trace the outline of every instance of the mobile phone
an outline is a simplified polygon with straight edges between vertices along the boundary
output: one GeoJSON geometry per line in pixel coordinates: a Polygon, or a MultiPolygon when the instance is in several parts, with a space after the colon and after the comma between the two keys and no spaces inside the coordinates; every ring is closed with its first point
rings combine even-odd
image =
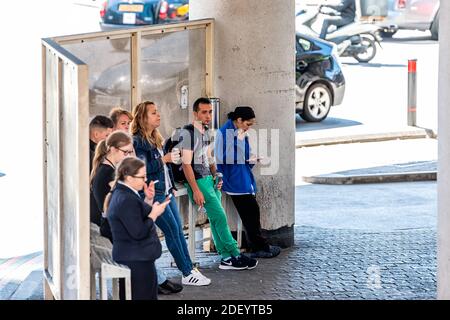
{"type": "Polygon", "coordinates": [[[169,194],[164,201],[165,202],[170,201],[170,200],[173,196],[173,194],[169,194]]]}

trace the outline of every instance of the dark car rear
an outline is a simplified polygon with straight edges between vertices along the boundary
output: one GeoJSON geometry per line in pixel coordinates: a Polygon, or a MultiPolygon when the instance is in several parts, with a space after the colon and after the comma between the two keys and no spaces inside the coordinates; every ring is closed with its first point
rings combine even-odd
{"type": "Polygon", "coordinates": [[[132,0],[128,1],[120,0],[109,0],[104,3],[100,14],[102,22],[102,30],[109,30],[123,25],[130,26],[138,26],[155,24],[176,22],[188,19],[188,0],[132,0]]]}
{"type": "Polygon", "coordinates": [[[338,105],[342,103],[345,91],[345,79],[335,52],[335,47],[333,44],[320,39],[297,33],[296,36],[296,111],[305,121],[316,122],[321,121],[326,118],[331,106],[338,105]]]}

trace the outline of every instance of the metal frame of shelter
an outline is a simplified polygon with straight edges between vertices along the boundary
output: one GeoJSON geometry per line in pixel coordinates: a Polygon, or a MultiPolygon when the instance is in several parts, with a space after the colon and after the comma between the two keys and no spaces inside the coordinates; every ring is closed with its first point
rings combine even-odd
{"type": "Polygon", "coordinates": [[[89,167],[89,136],[88,132],[89,112],[89,69],[87,64],[63,47],[66,44],[104,40],[130,38],[130,48],[131,73],[130,78],[130,93],[131,105],[136,105],[141,99],[140,75],[141,40],[143,36],[197,29],[205,29],[205,92],[201,92],[209,97],[214,97],[213,87],[214,19],[206,19],[174,24],[160,25],[120,30],[42,39],[43,101],[44,225],[44,287],[45,299],[91,299],[90,268],[89,167]]]}

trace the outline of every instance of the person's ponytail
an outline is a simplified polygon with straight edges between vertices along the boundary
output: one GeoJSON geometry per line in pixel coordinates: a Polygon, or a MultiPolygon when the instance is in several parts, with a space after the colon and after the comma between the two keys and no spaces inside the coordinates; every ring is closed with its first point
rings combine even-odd
{"type": "Polygon", "coordinates": [[[109,150],[106,144],[106,140],[101,140],[98,144],[95,150],[95,154],[93,159],[92,170],[90,176],[90,184],[92,187],[92,182],[95,175],[100,165],[103,161],[109,150]]]}
{"type": "Polygon", "coordinates": [[[108,138],[99,142],[96,148],[95,153],[93,160],[93,168],[91,172],[90,179],[90,184],[92,187],[92,183],[95,176],[101,163],[103,162],[110,151],[111,147],[120,148],[129,144],[132,144],[132,137],[128,133],[118,130],[108,136],[108,138]]]}
{"type": "Polygon", "coordinates": [[[111,199],[112,193],[116,187],[119,180],[120,180],[119,177],[116,176],[115,180],[114,180],[112,185],[111,190],[107,195],[104,202],[103,207],[103,211],[105,215],[105,217],[109,206],[109,204],[111,199]]]}
{"type": "Polygon", "coordinates": [[[228,113],[228,119],[230,119],[233,121],[234,121],[240,118],[244,121],[248,120],[253,119],[255,118],[255,114],[251,106],[237,106],[233,112],[228,113]]]}

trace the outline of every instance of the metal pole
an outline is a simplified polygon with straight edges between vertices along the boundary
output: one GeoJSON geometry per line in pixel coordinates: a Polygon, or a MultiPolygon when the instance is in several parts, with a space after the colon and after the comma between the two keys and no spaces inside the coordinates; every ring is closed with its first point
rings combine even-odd
{"type": "Polygon", "coordinates": [[[220,124],[219,118],[220,116],[220,99],[218,98],[213,98],[215,97],[211,98],[210,99],[213,108],[213,112],[211,128],[215,130],[219,128],[220,124]]]}
{"type": "Polygon", "coordinates": [[[408,101],[407,118],[407,122],[408,126],[416,126],[416,118],[417,96],[417,59],[412,59],[408,61],[408,101]]]}

